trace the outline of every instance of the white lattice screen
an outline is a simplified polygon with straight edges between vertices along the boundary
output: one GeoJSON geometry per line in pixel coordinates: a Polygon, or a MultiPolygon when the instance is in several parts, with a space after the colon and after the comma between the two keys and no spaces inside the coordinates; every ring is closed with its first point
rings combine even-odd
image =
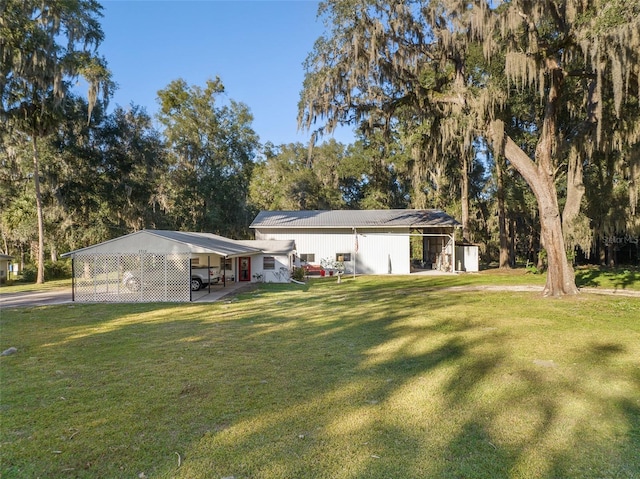
{"type": "Polygon", "coordinates": [[[75,300],[81,302],[190,302],[190,254],[159,254],[145,253],[143,254],[112,254],[76,255],[74,259],[74,292],[75,300]]]}

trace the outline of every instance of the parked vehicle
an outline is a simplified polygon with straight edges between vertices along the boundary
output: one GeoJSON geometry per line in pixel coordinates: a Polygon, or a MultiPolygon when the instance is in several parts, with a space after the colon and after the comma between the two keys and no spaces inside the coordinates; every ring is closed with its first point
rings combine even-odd
{"type": "Polygon", "coordinates": [[[206,267],[192,267],[191,274],[191,291],[197,291],[201,289],[201,288],[210,284],[215,284],[221,281],[221,277],[218,268],[206,267]]]}
{"type": "MultiPolygon", "coordinates": [[[[122,284],[128,289],[133,292],[140,291],[143,284],[147,287],[152,286],[160,286],[166,283],[165,274],[164,270],[156,269],[151,269],[144,272],[141,280],[140,272],[126,271],[123,276],[122,284]]],[[[214,284],[219,282],[221,278],[218,269],[214,268],[201,267],[191,268],[191,276],[190,287],[192,291],[197,291],[210,284],[214,284]]]]}

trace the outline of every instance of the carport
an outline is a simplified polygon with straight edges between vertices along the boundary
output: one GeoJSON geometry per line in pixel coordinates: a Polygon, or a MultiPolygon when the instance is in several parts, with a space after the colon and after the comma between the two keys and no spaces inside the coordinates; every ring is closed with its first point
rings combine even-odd
{"type": "Polygon", "coordinates": [[[224,288],[228,280],[237,281],[234,258],[247,257],[260,254],[260,250],[215,234],[156,230],[142,230],[128,235],[67,253],[61,256],[72,258],[72,300],[79,302],[188,302],[193,300],[191,288],[192,269],[213,267],[219,270],[221,275],[220,284],[206,286],[209,293],[212,288],[224,288]],[[133,291],[124,284],[125,279],[132,275],[140,279],[138,288],[133,291]]]}

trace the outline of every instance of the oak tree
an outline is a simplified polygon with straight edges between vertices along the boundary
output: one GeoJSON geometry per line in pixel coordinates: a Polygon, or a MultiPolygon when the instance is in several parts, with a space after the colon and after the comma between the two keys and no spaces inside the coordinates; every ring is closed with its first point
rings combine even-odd
{"type": "Polygon", "coordinates": [[[461,172],[466,172],[476,138],[490,138],[495,148],[524,178],[537,199],[543,246],[547,253],[548,272],[544,295],[555,296],[577,293],[572,266],[567,257],[567,244],[579,242],[573,234],[585,220],[579,215],[584,193],[583,168],[599,152],[622,152],[629,171],[637,172],[637,144],[640,136],[638,103],[640,35],[640,2],[636,0],[545,0],[538,2],[515,0],[506,2],[442,0],[430,1],[329,0],[320,6],[330,31],[318,40],[307,61],[307,72],[300,104],[300,124],[309,129],[319,120],[321,129],[332,131],[338,124],[358,122],[365,126],[403,127],[416,147],[416,158],[426,164],[438,164],[439,158],[453,151],[460,159],[461,172]],[[506,83],[470,59],[479,48],[488,62],[503,62],[506,83]],[[536,101],[522,118],[508,109],[509,104],[521,95],[531,96],[535,91],[536,101]],[[559,191],[566,191],[565,208],[560,210],[559,191]],[[523,138],[522,132],[533,138],[533,149],[523,138]]]}
{"type": "Polygon", "coordinates": [[[88,82],[89,113],[97,100],[100,90],[107,99],[112,85],[105,61],[95,52],[103,38],[103,33],[98,21],[102,8],[96,0],[50,0],[46,2],[31,0],[3,0],[0,4],[0,117],[5,125],[20,133],[25,141],[31,143],[34,192],[38,222],[38,283],[44,282],[44,222],[42,196],[40,186],[39,141],[54,130],[61,119],[60,114],[61,104],[79,76],[88,82]]]}

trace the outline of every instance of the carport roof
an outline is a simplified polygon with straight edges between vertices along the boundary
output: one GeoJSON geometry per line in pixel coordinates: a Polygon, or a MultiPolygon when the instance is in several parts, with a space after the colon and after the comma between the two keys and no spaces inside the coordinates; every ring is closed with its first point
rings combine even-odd
{"type": "Polygon", "coordinates": [[[187,232],[160,230],[148,230],[146,229],[104,242],[99,244],[76,250],[63,254],[62,257],[73,256],[73,255],[94,250],[98,247],[111,244],[124,239],[142,235],[150,235],[162,238],[183,245],[190,253],[213,254],[230,257],[256,254],[261,252],[261,250],[241,243],[241,242],[213,234],[209,233],[187,232]]]}
{"type": "Polygon", "coordinates": [[[276,228],[280,229],[299,228],[323,228],[404,227],[422,228],[427,227],[461,227],[460,223],[443,211],[436,209],[391,209],[389,210],[319,210],[297,211],[261,211],[251,224],[250,228],[276,228]]]}
{"type": "Polygon", "coordinates": [[[261,250],[241,243],[240,241],[231,239],[210,233],[184,232],[161,230],[143,230],[149,233],[157,235],[190,246],[191,252],[198,253],[210,253],[217,254],[221,256],[233,256],[260,253],[261,250]]]}

